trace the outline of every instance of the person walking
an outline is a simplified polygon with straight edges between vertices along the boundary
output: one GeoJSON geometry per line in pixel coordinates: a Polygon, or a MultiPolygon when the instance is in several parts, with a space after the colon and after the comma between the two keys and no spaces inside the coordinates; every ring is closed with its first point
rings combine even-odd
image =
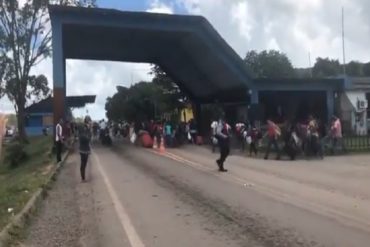
{"type": "Polygon", "coordinates": [[[85,173],[89,155],[91,151],[90,143],[91,139],[91,134],[90,129],[89,129],[87,124],[85,123],[81,128],[79,136],[79,149],[81,161],[80,165],[80,169],[81,179],[84,183],[86,180],[86,178],[85,173]]]}
{"type": "Polygon", "coordinates": [[[240,144],[241,151],[244,152],[245,148],[245,141],[246,141],[244,136],[244,132],[247,131],[245,123],[239,122],[235,125],[235,128],[236,136],[240,144]]]}
{"type": "Polygon", "coordinates": [[[221,172],[227,172],[227,169],[224,168],[224,163],[230,152],[230,126],[221,118],[219,119],[216,129],[216,137],[218,141],[220,152],[220,157],[216,162],[219,168],[220,173],[221,172]]]}
{"type": "Polygon", "coordinates": [[[254,153],[256,157],[258,154],[258,149],[257,149],[260,133],[258,129],[254,126],[253,126],[249,132],[248,130],[247,139],[248,137],[250,138],[249,149],[249,154],[251,157],[253,152],[254,153]]]}
{"type": "Polygon", "coordinates": [[[216,146],[218,143],[216,132],[218,123],[216,120],[211,123],[211,129],[212,133],[211,137],[212,149],[212,153],[214,153],[216,149],[216,146]]]}
{"type": "Polygon", "coordinates": [[[189,123],[189,130],[191,138],[191,142],[192,144],[196,144],[197,131],[197,124],[194,119],[191,119],[189,123]]]}
{"type": "Polygon", "coordinates": [[[55,137],[56,149],[56,153],[57,163],[61,162],[62,160],[61,156],[62,154],[63,136],[63,126],[62,128],[63,123],[63,119],[60,119],[57,125],[56,124],[55,133],[55,137]]]}
{"type": "Polygon", "coordinates": [[[172,136],[173,132],[171,123],[168,120],[165,124],[164,129],[165,137],[165,141],[166,147],[172,147],[173,143],[172,140],[172,136]]]}
{"type": "Polygon", "coordinates": [[[331,129],[332,143],[332,148],[331,153],[334,154],[335,154],[336,149],[338,149],[338,145],[340,146],[343,151],[342,134],[342,127],[341,122],[339,118],[335,116],[333,116],[332,119],[331,129]]]}
{"type": "Polygon", "coordinates": [[[270,150],[272,145],[274,145],[274,147],[277,153],[277,158],[275,159],[279,160],[280,158],[280,150],[277,141],[278,137],[281,135],[281,131],[279,127],[272,121],[271,120],[267,120],[268,128],[268,133],[267,131],[268,139],[268,143],[266,153],[264,159],[267,160],[269,155],[270,150]]]}

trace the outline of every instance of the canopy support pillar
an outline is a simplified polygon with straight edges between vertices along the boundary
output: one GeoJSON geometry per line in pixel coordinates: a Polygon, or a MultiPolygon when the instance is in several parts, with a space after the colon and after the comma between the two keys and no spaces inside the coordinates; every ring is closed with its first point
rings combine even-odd
{"type": "Polygon", "coordinates": [[[329,90],[327,91],[326,92],[327,111],[327,122],[329,123],[331,118],[334,114],[334,92],[332,90],[329,90]]]}
{"type": "Polygon", "coordinates": [[[52,20],[53,33],[52,38],[53,60],[53,106],[54,110],[53,113],[54,127],[58,123],[60,119],[64,119],[66,110],[65,106],[66,94],[66,82],[65,78],[66,70],[66,63],[63,52],[63,48],[62,26],[60,22],[56,20],[52,20]]]}

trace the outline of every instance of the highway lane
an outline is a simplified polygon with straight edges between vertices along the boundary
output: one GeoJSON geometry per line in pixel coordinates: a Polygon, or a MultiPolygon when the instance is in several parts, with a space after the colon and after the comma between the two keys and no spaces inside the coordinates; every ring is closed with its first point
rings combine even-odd
{"type": "MultiPolygon", "coordinates": [[[[338,164],[337,170],[330,163],[337,160],[325,160],[320,168],[316,162],[299,161],[294,168],[291,162],[263,161],[234,156],[229,159],[230,172],[226,174],[218,174],[214,161],[215,156],[205,149],[196,147],[187,147],[176,150],[168,150],[163,154],[127,145],[111,149],[95,148],[91,161],[91,184],[96,202],[96,215],[99,219],[99,232],[103,246],[139,246],[368,246],[370,240],[368,191],[359,184],[344,186],[345,182],[339,179],[349,170],[347,166],[338,164]]],[[[348,180],[349,184],[368,172],[369,168],[362,163],[368,159],[365,155],[354,162],[353,179],[348,180]]],[[[351,162],[350,158],[346,158],[345,162],[351,162]]]]}

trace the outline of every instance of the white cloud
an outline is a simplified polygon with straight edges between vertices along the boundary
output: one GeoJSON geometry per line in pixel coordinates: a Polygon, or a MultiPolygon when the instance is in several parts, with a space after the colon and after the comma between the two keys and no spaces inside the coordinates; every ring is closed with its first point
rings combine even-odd
{"type": "Polygon", "coordinates": [[[116,90],[116,86],[120,85],[129,87],[132,84],[142,81],[149,81],[153,78],[149,74],[150,68],[150,64],[127,63],[113,62],[85,61],[81,60],[68,60],[66,72],[67,74],[67,95],[83,95],[92,94],[97,96],[95,104],[88,105],[85,109],[76,110],[74,113],[77,117],[86,114],[87,109],[89,113],[94,119],[100,119],[105,117],[105,112],[104,108],[107,97],[112,96],[116,90]]]}
{"type": "Polygon", "coordinates": [[[189,14],[202,15],[206,17],[216,29],[235,50],[242,57],[250,50],[278,49],[287,54],[295,66],[300,67],[308,66],[308,51],[315,57],[321,56],[341,59],[342,55],[341,38],[341,6],[345,7],[346,52],[347,60],[358,60],[366,62],[370,60],[370,55],[368,48],[370,37],[370,1],[364,0],[274,0],[261,0],[257,1],[247,0],[177,0],[178,4],[185,8],[189,14]]]}
{"type": "Polygon", "coordinates": [[[4,97],[0,99],[0,113],[13,113],[14,111],[14,107],[12,103],[6,98],[8,97],[4,97]]]}
{"type": "MultiPolygon", "coordinates": [[[[94,119],[100,119],[105,117],[105,109],[104,109],[106,98],[113,95],[116,90],[117,85],[129,86],[140,81],[151,81],[152,77],[149,73],[150,71],[150,64],[131,63],[91,61],[79,60],[67,60],[66,69],[67,95],[89,95],[87,94],[97,95],[95,104],[86,105],[86,109],[76,109],[73,113],[77,116],[85,115],[87,109],[89,113],[94,119]]],[[[51,58],[43,62],[33,69],[32,74],[44,74],[48,79],[50,88],[52,88],[52,69],[51,58]]],[[[13,106],[6,97],[0,100],[0,111],[10,112],[14,112],[13,106]]]]}
{"type": "MultiPolygon", "coordinates": [[[[319,56],[341,59],[341,6],[345,7],[345,20],[347,60],[358,60],[366,62],[370,60],[368,45],[370,41],[370,1],[364,0],[260,0],[181,0],[171,1],[171,5],[162,0],[150,0],[147,11],[172,14],[178,5],[183,8],[190,14],[202,15],[206,17],[231,46],[243,57],[248,50],[278,49],[286,53],[291,59],[294,66],[301,67],[308,67],[308,53],[311,52],[312,59],[319,56]]],[[[114,93],[116,85],[122,83],[128,86],[131,82],[136,82],[140,80],[150,80],[149,71],[149,65],[70,60],[67,64],[67,91],[69,95],[88,94],[98,94],[97,103],[86,108],[93,117],[101,118],[105,115],[104,106],[106,97],[114,93]]],[[[51,85],[52,82],[52,71],[51,60],[48,59],[35,68],[32,72],[46,74],[51,85]]],[[[13,106],[6,100],[0,99],[0,110],[13,111],[13,106]]],[[[79,114],[85,114],[85,110],[75,111],[79,114]]]]}
{"type": "Polygon", "coordinates": [[[232,5],[230,11],[231,19],[232,23],[238,27],[238,30],[241,36],[245,38],[248,41],[250,41],[252,37],[251,36],[251,32],[255,25],[254,21],[249,14],[249,10],[248,3],[246,2],[239,2],[239,3],[232,5]]]}
{"type": "Polygon", "coordinates": [[[27,2],[27,0],[18,0],[18,2],[19,6],[23,7],[27,2]]]}
{"type": "Polygon", "coordinates": [[[174,12],[172,7],[158,0],[152,0],[150,4],[150,8],[146,11],[148,12],[155,13],[169,14],[173,14],[174,12]]]}

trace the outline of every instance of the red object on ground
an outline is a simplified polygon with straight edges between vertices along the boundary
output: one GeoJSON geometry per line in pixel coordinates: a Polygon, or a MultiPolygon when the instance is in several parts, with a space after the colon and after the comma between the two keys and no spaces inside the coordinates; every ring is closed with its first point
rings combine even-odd
{"type": "Polygon", "coordinates": [[[201,136],[197,136],[196,139],[196,144],[199,145],[203,145],[203,137],[201,136]]]}
{"type": "Polygon", "coordinates": [[[151,137],[148,133],[144,133],[143,135],[142,133],[141,140],[142,146],[146,148],[152,148],[153,146],[153,141],[151,137]]]}

